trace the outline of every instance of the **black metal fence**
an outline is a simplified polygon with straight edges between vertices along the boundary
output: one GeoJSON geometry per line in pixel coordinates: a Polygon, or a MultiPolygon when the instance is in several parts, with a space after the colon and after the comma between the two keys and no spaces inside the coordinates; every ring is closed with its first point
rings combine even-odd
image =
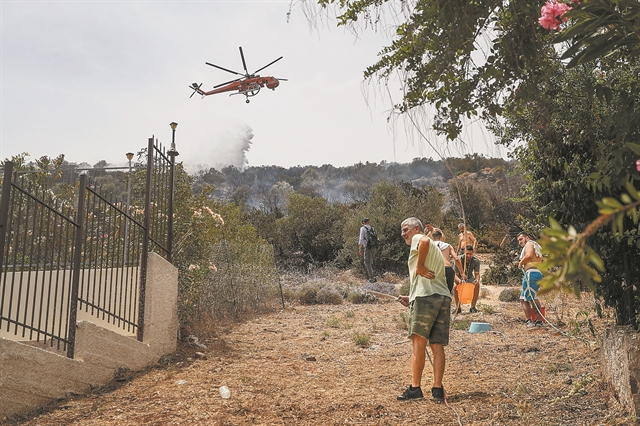
{"type": "Polygon", "coordinates": [[[135,335],[142,341],[144,326],[144,301],[148,252],[153,251],[170,260],[171,252],[174,152],[167,153],[150,138],[147,150],[147,168],[136,172],[145,182],[145,199],[143,207],[112,200],[84,175],[80,177],[79,192],[75,205],[67,205],[57,200],[51,191],[40,186],[26,176],[15,173],[11,162],[5,163],[0,213],[0,331],[11,334],[22,340],[41,342],[73,358],[76,322],[80,314],[98,319],[135,335]]]}

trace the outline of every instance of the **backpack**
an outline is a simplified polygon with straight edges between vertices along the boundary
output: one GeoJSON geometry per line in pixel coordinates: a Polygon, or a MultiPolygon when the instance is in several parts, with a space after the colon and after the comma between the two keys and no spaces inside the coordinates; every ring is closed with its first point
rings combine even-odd
{"type": "Polygon", "coordinates": [[[375,230],[372,226],[367,226],[369,227],[365,227],[367,234],[367,247],[371,248],[375,248],[379,246],[380,243],[377,234],[375,230]]]}

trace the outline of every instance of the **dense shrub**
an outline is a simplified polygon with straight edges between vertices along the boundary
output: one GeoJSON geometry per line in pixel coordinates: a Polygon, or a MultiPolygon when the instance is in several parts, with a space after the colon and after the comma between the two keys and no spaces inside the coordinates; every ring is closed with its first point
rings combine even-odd
{"type": "Polygon", "coordinates": [[[293,193],[288,196],[287,203],[288,215],[277,220],[277,224],[281,237],[279,241],[281,245],[280,250],[284,260],[295,253],[301,253],[304,263],[314,265],[334,261],[343,244],[342,236],[343,232],[344,217],[347,211],[346,207],[339,204],[332,204],[324,198],[307,196],[297,193],[293,193]]]}
{"type": "Polygon", "coordinates": [[[298,302],[304,305],[312,305],[316,303],[316,296],[321,286],[316,283],[305,283],[296,293],[298,302]]]}
{"type": "Polygon", "coordinates": [[[386,282],[378,282],[372,283],[368,282],[362,285],[362,289],[366,290],[370,290],[391,295],[397,297],[398,293],[394,284],[386,282]]]}
{"type": "Polygon", "coordinates": [[[407,275],[405,270],[403,274],[401,274],[387,271],[382,274],[382,279],[381,281],[386,283],[390,283],[394,285],[399,284],[405,279],[406,275],[407,275]]]}
{"type": "Polygon", "coordinates": [[[257,236],[255,228],[243,221],[241,209],[236,204],[208,199],[203,193],[192,195],[189,190],[191,179],[181,167],[177,167],[175,181],[173,263],[178,269],[178,309],[181,326],[205,333],[222,320],[241,321],[262,313],[271,312],[282,304],[272,246],[257,236]]]}
{"type": "Polygon", "coordinates": [[[352,283],[336,282],[332,284],[335,290],[336,290],[345,300],[348,296],[352,291],[355,286],[352,283]]]}
{"type": "Polygon", "coordinates": [[[358,239],[362,217],[370,217],[372,226],[376,229],[380,242],[380,246],[376,251],[373,264],[374,273],[387,272],[406,273],[407,268],[406,264],[409,248],[400,236],[400,222],[409,217],[417,217],[423,221],[429,220],[435,223],[442,223],[442,209],[444,197],[437,188],[427,185],[418,188],[407,182],[399,183],[381,181],[371,188],[371,198],[365,208],[352,212],[345,225],[343,235],[344,247],[340,251],[336,262],[344,267],[355,267],[361,274],[365,274],[362,258],[358,252],[358,239]]]}
{"type": "Polygon", "coordinates": [[[485,285],[508,286],[515,286],[519,285],[522,279],[523,275],[522,271],[518,268],[517,257],[517,253],[509,248],[501,248],[496,253],[493,264],[488,269],[482,276],[482,281],[485,285]]]}
{"type": "Polygon", "coordinates": [[[342,304],[344,299],[340,292],[336,289],[328,285],[318,290],[315,298],[317,304],[326,304],[335,305],[342,304]]]}
{"type": "Polygon", "coordinates": [[[520,293],[521,295],[521,290],[517,288],[510,288],[508,289],[504,289],[499,295],[498,299],[503,302],[515,302],[519,301],[520,293]]]}
{"type": "Polygon", "coordinates": [[[347,300],[351,303],[355,304],[359,304],[374,303],[378,301],[378,298],[374,295],[368,292],[362,288],[357,288],[351,291],[347,297],[347,300]]]}
{"type": "Polygon", "coordinates": [[[451,179],[449,183],[449,195],[452,207],[458,217],[462,217],[462,210],[460,206],[460,200],[462,200],[467,226],[470,230],[483,228],[487,224],[491,222],[492,216],[493,205],[487,193],[480,183],[471,180],[459,179],[451,179]]]}
{"type": "Polygon", "coordinates": [[[271,245],[265,244],[250,244],[240,241],[223,241],[208,247],[208,265],[195,265],[187,271],[187,280],[194,279],[198,293],[194,320],[201,322],[215,322],[222,319],[244,320],[261,313],[271,312],[280,307],[282,302],[278,284],[278,279],[271,245]]]}
{"type": "Polygon", "coordinates": [[[367,333],[363,333],[356,331],[355,331],[351,333],[351,337],[354,342],[357,346],[363,347],[367,347],[369,344],[371,337],[371,335],[367,333]]]}
{"type": "Polygon", "coordinates": [[[298,293],[296,289],[289,287],[283,287],[282,291],[283,299],[288,302],[294,302],[298,300],[298,293]]]}
{"type": "Polygon", "coordinates": [[[407,279],[405,279],[401,285],[401,286],[398,291],[399,294],[405,296],[409,294],[410,288],[410,281],[408,277],[407,279]]]}

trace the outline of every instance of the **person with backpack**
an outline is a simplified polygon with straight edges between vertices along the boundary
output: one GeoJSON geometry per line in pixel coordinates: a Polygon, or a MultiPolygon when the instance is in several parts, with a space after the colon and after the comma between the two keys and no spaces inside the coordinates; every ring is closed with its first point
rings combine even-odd
{"type": "Polygon", "coordinates": [[[370,224],[370,219],[365,217],[362,221],[362,227],[360,228],[359,241],[359,255],[363,256],[364,264],[367,274],[369,282],[373,283],[377,281],[374,275],[372,264],[373,264],[373,257],[376,249],[379,243],[377,235],[374,229],[370,224]]]}

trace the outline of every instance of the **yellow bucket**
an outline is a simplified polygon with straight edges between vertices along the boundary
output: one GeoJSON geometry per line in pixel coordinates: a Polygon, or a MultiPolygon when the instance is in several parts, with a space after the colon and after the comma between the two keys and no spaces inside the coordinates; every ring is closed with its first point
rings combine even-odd
{"type": "Polygon", "coordinates": [[[458,297],[460,304],[468,304],[472,302],[475,288],[475,285],[472,283],[460,283],[457,287],[458,297]]]}

